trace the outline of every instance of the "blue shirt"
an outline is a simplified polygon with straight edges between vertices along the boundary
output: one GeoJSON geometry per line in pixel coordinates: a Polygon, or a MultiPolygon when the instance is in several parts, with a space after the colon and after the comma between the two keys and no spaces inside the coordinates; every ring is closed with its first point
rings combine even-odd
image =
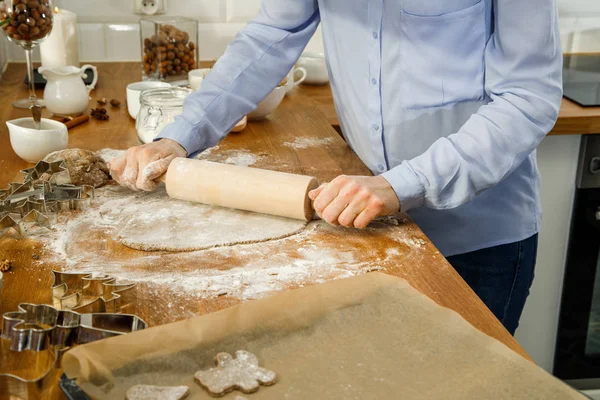
{"type": "Polygon", "coordinates": [[[321,22],[331,84],[336,109],[346,141],[374,174],[380,174],[388,180],[398,196],[403,211],[407,211],[445,256],[457,254],[524,239],[538,232],[541,218],[539,178],[535,149],[556,122],[562,96],[561,68],[562,59],[555,0],[263,0],[260,12],[236,37],[203,83],[201,90],[187,98],[183,114],[163,130],[160,137],[177,141],[192,155],[217,144],[242,116],[250,112],[288,73],[321,22]]]}

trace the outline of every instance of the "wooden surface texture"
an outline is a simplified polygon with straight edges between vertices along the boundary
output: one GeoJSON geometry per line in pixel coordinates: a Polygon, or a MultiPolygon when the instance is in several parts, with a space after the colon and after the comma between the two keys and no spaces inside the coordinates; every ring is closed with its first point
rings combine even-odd
{"type": "MultiPolygon", "coordinates": [[[[400,216],[398,226],[383,224],[377,229],[361,231],[318,225],[299,239],[284,239],[252,246],[259,251],[249,251],[242,257],[227,249],[219,248],[199,252],[196,261],[191,264],[189,256],[164,252],[147,253],[127,248],[103,231],[83,229],[71,245],[82,249],[78,263],[84,270],[87,263],[107,261],[107,273],[115,263],[150,275],[158,271],[169,271],[173,278],[202,269],[225,270],[259,264],[268,258],[277,257],[283,260],[302,259],[301,248],[315,248],[337,256],[341,254],[359,269],[366,271],[374,269],[401,277],[442,306],[455,310],[474,326],[527,358],[526,353],[460,277],[416,225],[405,216],[400,216]],[[394,249],[396,256],[390,257],[390,249],[394,249]]],[[[240,150],[254,154],[257,160],[254,167],[311,175],[324,182],[340,174],[369,175],[369,171],[331,126],[334,116],[326,88],[304,86],[284,100],[280,107],[264,121],[250,123],[242,133],[229,135],[207,159],[222,162],[229,151],[240,150]],[[289,146],[298,138],[321,141],[322,146],[289,146]]],[[[98,63],[99,79],[97,88],[91,95],[90,107],[96,107],[97,98],[119,99],[123,104],[119,110],[108,107],[110,121],[91,121],[70,130],[68,147],[89,149],[94,151],[106,148],[123,149],[139,144],[133,120],[129,117],[125,105],[125,88],[128,83],[139,80],[141,72],[137,63],[98,63]]],[[[0,312],[14,311],[21,302],[46,303],[50,300],[51,270],[66,268],[42,241],[10,237],[0,238],[0,258],[13,260],[13,269],[5,274],[0,303],[0,312]],[[40,256],[38,261],[32,258],[34,254],[40,256]]],[[[172,285],[150,282],[138,283],[135,312],[153,326],[215,311],[239,303],[240,299],[226,295],[209,297],[198,296],[175,289],[172,285]]],[[[23,64],[11,64],[0,82],[0,92],[4,105],[0,110],[0,187],[21,179],[19,170],[32,166],[17,157],[11,148],[5,121],[27,115],[27,111],[11,108],[10,102],[27,94],[23,80],[25,69],[23,64]]],[[[299,285],[295,284],[284,287],[291,290],[299,285]]]]}

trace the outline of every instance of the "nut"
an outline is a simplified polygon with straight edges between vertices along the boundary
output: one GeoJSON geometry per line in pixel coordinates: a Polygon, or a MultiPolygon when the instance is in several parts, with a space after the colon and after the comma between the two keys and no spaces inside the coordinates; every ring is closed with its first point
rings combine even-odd
{"type": "Polygon", "coordinates": [[[107,99],[105,98],[100,98],[102,99],[98,99],[97,102],[100,105],[106,105],[107,101],[107,99]]]}
{"type": "Polygon", "coordinates": [[[12,7],[7,7],[4,3],[0,9],[0,20],[10,19],[10,22],[3,25],[2,29],[9,38],[13,40],[30,42],[37,41],[44,38],[51,31],[53,20],[53,13],[49,0],[33,0],[29,1],[15,0],[12,7]]]}
{"type": "Polygon", "coordinates": [[[111,106],[114,107],[119,107],[121,103],[119,100],[115,99],[111,99],[110,102],[111,106]]]}

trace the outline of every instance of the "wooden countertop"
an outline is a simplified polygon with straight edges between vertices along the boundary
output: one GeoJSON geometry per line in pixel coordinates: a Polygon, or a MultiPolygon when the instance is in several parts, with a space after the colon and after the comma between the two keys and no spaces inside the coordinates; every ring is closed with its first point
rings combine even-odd
{"type": "MultiPolygon", "coordinates": [[[[548,135],[567,135],[590,134],[600,134],[600,107],[583,107],[566,98],[563,98],[558,120],[553,129],[548,135]]],[[[330,86],[312,87],[301,85],[300,92],[309,97],[316,103],[331,125],[335,127],[339,126],[339,122],[334,107],[330,86]]]]}
{"type": "MultiPolygon", "coordinates": [[[[481,331],[496,338],[521,355],[529,357],[516,341],[477,297],[414,223],[405,216],[398,226],[385,226],[378,230],[360,231],[321,227],[296,240],[285,239],[261,244],[260,252],[250,252],[242,257],[221,249],[203,250],[193,264],[178,254],[163,252],[149,254],[127,248],[108,237],[105,232],[85,231],[74,245],[85,246],[87,251],[78,261],[83,268],[90,263],[107,260],[107,273],[115,262],[127,268],[150,274],[167,269],[175,276],[179,273],[192,273],[200,269],[222,270],[259,264],[270,255],[299,259],[299,247],[316,247],[335,254],[347,255],[357,267],[369,269],[371,264],[389,274],[405,278],[416,288],[441,305],[453,309],[481,331]],[[390,258],[386,252],[392,246],[399,254],[390,258]],[[410,240],[399,241],[399,236],[410,240]]],[[[221,143],[211,159],[223,161],[222,154],[238,148],[260,156],[255,167],[312,175],[325,182],[340,174],[371,174],[364,165],[332,128],[330,110],[323,107],[323,88],[304,87],[285,99],[279,108],[264,121],[251,123],[241,134],[232,134],[221,143]],[[289,146],[296,138],[321,139],[328,145],[306,148],[289,146]]],[[[13,237],[0,238],[1,257],[15,261],[13,271],[4,274],[4,285],[0,299],[0,312],[14,311],[20,302],[48,303],[52,268],[63,269],[64,265],[51,256],[52,250],[44,247],[43,243],[30,238],[19,240],[13,237]],[[40,260],[32,260],[32,254],[40,254],[40,260]]],[[[189,295],[165,285],[150,283],[138,285],[136,313],[154,326],[214,311],[239,303],[239,299],[226,295],[207,298],[189,295]]],[[[11,64],[0,82],[0,94],[5,105],[0,112],[0,188],[20,178],[19,170],[31,166],[16,156],[10,146],[5,121],[27,115],[28,111],[15,109],[9,106],[10,102],[26,95],[23,65],[11,64]]],[[[106,148],[123,149],[139,144],[133,120],[129,118],[125,107],[115,111],[109,107],[110,121],[93,120],[70,131],[69,146],[95,150],[106,148]]],[[[124,103],[126,84],[140,79],[140,65],[129,63],[98,63],[99,82],[89,107],[95,107],[96,98],[118,98],[124,103]]],[[[299,286],[287,285],[285,289],[299,286]]]]}

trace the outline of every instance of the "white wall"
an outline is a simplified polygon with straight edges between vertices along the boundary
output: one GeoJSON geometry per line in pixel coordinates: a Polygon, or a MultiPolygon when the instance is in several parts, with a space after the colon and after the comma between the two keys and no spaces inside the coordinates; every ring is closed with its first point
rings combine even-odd
{"type": "Polygon", "coordinates": [[[600,52],[600,1],[596,0],[558,0],[561,29],[561,36],[564,52],[600,52]]]}
{"type": "MultiPolygon", "coordinates": [[[[141,16],[133,13],[133,0],[54,0],[57,6],[75,12],[78,17],[79,51],[81,61],[89,62],[100,61],[141,61],[141,42],[138,22],[141,16]]],[[[167,16],[184,16],[198,21],[200,60],[214,60],[222,55],[225,48],[235,35],[260,9],[260,0],[167,0],[167,16]]],[[[24,54],[17,46],[9,44],[9,57],[11,61],[25,61],[24,54]]],[[[309,45],[311,51],[322,52],[322,42],[319,31],[309,45]]],[[[39,61],[39,51],[35,57],[39,61]]]]}
{"type": "MultiPolygon", "coordinates": [[[[133,13],[133,0],[54,0],[57,6],[73,11],[78,15],[79,27],[80,55],[81,61],[140,61],[141,55],[138,21],[140,17],[133,13]]],[[[197,20],[200,36],[199,51],[201,60],[214,60],[222,54],[226,46],[240,29],[255,15],[260,6],[260,0],[167,0],[168,16],[186,16],[197,20]]],[[[565,52],[600,52],[600,0],[558,0],[561,20],[561,37],[565,52]]],[[[16,45],[8,44],[8,58],[12,61],[24,61],[24,54],[16,45]]],[[[310,51],[322,52],[322,40],[319,32],[309,45],[310,51]]],[[[34,58],[39,61],[39,51],[34,58]]]]}

